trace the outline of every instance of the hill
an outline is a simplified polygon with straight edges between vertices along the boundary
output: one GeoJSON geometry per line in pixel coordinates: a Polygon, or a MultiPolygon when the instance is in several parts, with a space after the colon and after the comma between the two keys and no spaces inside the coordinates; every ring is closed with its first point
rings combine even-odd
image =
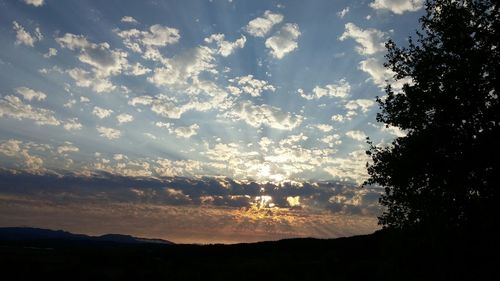
{"type": "Polygon", "coordinates": [[[5,227],[0,229],[0,241],[33,241],[46,242],[52,240],[55,242],[69,241],[82,243],[99,242],[117,243],[134,244],[151,243],[168,244],[174,244],[173,242],[160,239],[151,239],[134,237],[129,235],[117,234],[107,234],[100,236],[92,236],[80,234],[75,234],[61,230],[53,230],[36,228],[26,227],[5,227]]]}
{"type": "Polygon", "coordinates": [[[292,239],[245,244],[225,245],[197,245],[141,242],[130,243],[129,236],[106,235],[98,237],[92,237],[60,231],[33,229],[17,229],[16,240],[4,234],[14,229],[0,229],[0,252],[0,264],[2,268],[2,280],[29,280],[33,279],[54,280],[92,280],[96,279],[123,280],[251,280],[259,279],[276,280],[500,280],[497,268],[500,263],[498,242],[495,237],[483,234],[481,236],[459,233],[436,234],[380,231],[370,235],[333,239],[292,239]]]}

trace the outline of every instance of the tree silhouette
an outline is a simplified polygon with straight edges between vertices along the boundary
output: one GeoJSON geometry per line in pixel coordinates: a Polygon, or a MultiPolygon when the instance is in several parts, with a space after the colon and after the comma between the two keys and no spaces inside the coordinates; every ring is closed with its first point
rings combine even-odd
{"type": "Polygon", "coordinates": [[[499,190],[500,112],[498,94],[498,73],[500,62],[499,47],[500,13],[498,0],[437,0],[426,2],[426,13],[420,20],[422,28],[416,35],[417,40],[409,39],[407,47],[399,47],[391,40],[386,45],[388,50],[386,67],[394,71],[396,80],[407,79],[412,81],[399,90],[386,86],[386,97],[377,98],[381,111],[377,116],[377,121],[403,129],[408,135],[396,139],[388,146],[375,145],[370,141],[369,154],[373,161],[368,167],[369,178],[364,184],[376,184],[385,187],[385,193],[379,202],[387,208],[379,218],[379,224],[391,228],[408,228],[420,226],[437,227],[473,227],[499,225],[499,190]]]}

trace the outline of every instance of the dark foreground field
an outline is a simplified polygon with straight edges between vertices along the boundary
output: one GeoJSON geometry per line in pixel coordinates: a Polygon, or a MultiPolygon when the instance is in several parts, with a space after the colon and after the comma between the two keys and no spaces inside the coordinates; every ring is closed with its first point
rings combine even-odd
{"type": "Polygon", "coordinates": [[[484,234],[479,235],[449,234],[445,235],[385,232],[379,232],[369,235],[326,240],[310,239],[296,239],[248,244],[226,245],[180,245],[170,244],[166,241],[129,241],[129,237],[109,237],[102,239],[70,239],[63,237],[43,237],[35,240],[32,236],[16,235],[15,239],[0,235],[0,252],[1,280],[148,280],[499,280],[500,262],[497,239],[484,234]]]}

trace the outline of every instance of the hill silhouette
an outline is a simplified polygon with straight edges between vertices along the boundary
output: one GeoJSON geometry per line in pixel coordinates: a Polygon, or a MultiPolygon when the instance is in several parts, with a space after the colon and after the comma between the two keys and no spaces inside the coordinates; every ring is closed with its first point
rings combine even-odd
{"type": "Polygon", "coordinates": [[[105,279],[114,280],[252,280],[263,278],[273,280],[377,280],[497,280],[500,276],[496,267],[500,264],[498,241],[493,234],[451,233],[420,233],[383,230],[367,235],[333,239],[320,239],[306,238],[233,245],[201,245],[158,243],[148,243],[155,240],[143,240],[125,235],[108,235],[93,237],[60,231],[24,228],[0,228],[0,264],[2,268],[2,280],[82,280],[105,279]]]}
{"type": "Polygon", "coordinates": [[[107,234],[100,236],[92,236],[81,234],[75,234],[61,230],[54,230],[26,227],[6,227],[4,228],[0,228],[0,240],[5,241],[48,241],[52,240],[57,241],[80,242],[104,242],[126,244],[156,243],[163,244],[174,244],[173,242],[161,239],[156,239],[140,238],[128,235],[118,234],[107,234]]]}

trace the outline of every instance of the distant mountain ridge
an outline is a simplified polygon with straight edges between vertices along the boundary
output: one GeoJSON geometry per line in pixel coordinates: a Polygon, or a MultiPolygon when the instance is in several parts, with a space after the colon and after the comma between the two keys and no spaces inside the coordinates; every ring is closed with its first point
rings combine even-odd
{"type": "Polygon", "coordinates": [[[170,245],[176,244],[168,240],[143,238],[135,237],[130,235],[116,234],[107,234],[99,236],[92,236],[81,234],[76,234],[61,230],[54,230],[37,228],[27,227],[0,227],[0,240],[20,241],[31,240],[58,240],[92,242],[108,242],[126,244],[139,244],[150,243],[170,245]]]}

